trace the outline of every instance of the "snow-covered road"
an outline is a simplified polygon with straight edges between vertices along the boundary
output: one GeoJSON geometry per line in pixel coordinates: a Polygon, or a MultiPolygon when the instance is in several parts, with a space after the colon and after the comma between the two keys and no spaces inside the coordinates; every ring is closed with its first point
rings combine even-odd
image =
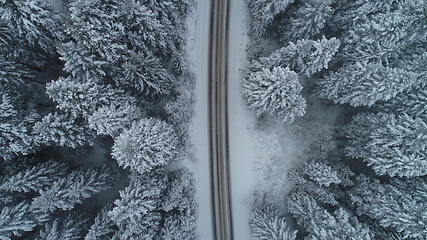
{"type": "Polygon", "coordinates": [[[209,35],[210,13],[210,1],[204,0],[197,0],[197,6],[193,17],[188,18],[188,25],[189,37],[187,41],[189,59],[195,73],[195,95],[194,116],[190,128],[190,140],[193,145],[194,160],[189,167],[193,172],[195,176],[196,186],[196,200],[199,206],[199,213],[197,225],[197,232],[200,240],[211,240],[213,235],[211,209],[211,201],[209,159],[208,122],[208,51],[209,35]]]}

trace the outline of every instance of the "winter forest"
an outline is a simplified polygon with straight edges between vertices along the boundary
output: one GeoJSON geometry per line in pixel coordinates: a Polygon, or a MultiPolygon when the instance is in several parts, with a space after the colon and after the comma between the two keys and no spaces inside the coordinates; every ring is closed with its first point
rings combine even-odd
{"type": "Polygon", "coordinates": [[[0,120],[0,172],[0,239],[100,240],[109,239],[193,239],[197,207],[193,197],[193,177],[185,167],[167,167],[185,158],[186,130],[191,111],[188,107],[191,99],[190,89],[192,77],[188,70],[184,48],[185,19],[194,5],[191,0],[140,1],[136,0],[88,0],[52,1],[53,5],[44,0],[1,0],[0,5],[0,120]]]}
{"type": "MultiPolygon", "coordinates": [[[[196,171],[187,166],[193,159],[190,125],[195,116],[195,84],[206,79],[197,78],[188,53],[189,18],[209,18],[197,15],[197,4],[210,4],[203,0],[0,0],[0,240],[25,240],[144,240],[155,239],[182,240],[205,239],[210,233],[198,232],[200,200],[196,199],[196,171]]],[[[239,96],[256,119],[257,131],[272,129],[281,136],[288,136],[301,150],[291,165],[285,155],[263,163],[259,170],[266,176],[264,186],[283,185],[286,190],[278,194],[268,187],[256,188],[250,198],[250,217],[245,222],[253,240],[425,240],[427,236],[427,0],[243,0],[248,10],[248,45],[243,47],[249,63],[239,81],[239,96]],[[271,175],[275,167],[281,173],[271,175]]]]}
{"type": "Polygon", "coordinates": [[[250,224],[253,239],[314,239],[318,240],[333,239],[353,240],[427,239],[427,158],[426,154],[427,120],[427,87],[427,0],[246,0],[250,10],[251,22],[250,32],[251,46],[248,50],[250,63],[243,81],[242,94],[247,105],[258,117],[261,128],[272,118],[297,126],[296,131],[306,136],[311,145],[301,164],[285,174],[292,184],[292,188],[287,195],[281,196],[287,208],[280,212],[275,204],[268,201],[269,190],[256,193],[250,224]],[[338,117],[334,124],[326,124],[322,121],[324,109],[336,109],[338,117]]]}

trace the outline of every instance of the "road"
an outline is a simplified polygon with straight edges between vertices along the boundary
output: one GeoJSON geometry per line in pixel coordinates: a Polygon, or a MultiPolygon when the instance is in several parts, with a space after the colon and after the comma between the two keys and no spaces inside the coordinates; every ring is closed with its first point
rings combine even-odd
{"type": "Polygon", "coordinates": [[[208,112],[209,130],[209,145],[210,143],[209,156],[210,166],[212,217],[213,239],[224,240],[233,240],[231,201],[230,176],[229,164],[228,121],[227,70],[228,56],[229,10],[230,5],[228,0],[211,0],[211,8],[209,52],[208,96],[209,108],[208,112]]]}

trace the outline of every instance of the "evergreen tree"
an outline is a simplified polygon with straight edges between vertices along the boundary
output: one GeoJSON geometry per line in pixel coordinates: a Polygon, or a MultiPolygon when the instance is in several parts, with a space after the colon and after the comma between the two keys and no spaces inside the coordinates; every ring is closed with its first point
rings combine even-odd
{"type": "Polygon", "coordinates": [[[30,204],[27,202],[21,202],[15,206],[9,207],[10,206],[3,207],[0,213],[0,239],[12,239],[13,236],[21,236],[25,232],[32,231],[40,222],[44,222],[48,219],[46,214],[33,214],[30,210],[30,204]]]}
{"type": "Polygon", "coordinates": [[[295,0],[247,0],[249,7],[252,19],[252,24],[251,31],[255,37],[262,37],[273,22],[276,16],[280,15],[285,11],[289,4],[293,3],[295,0]]]}
{"type": "Polygon", "coordinates": [[[119,165],[126,168],[128,167],[141,173],[152,170],[154,168],[164,166],[173,161],[177,151],[177,138],[174,130],[172,126],[165,122],[154,118],[147,118],[133,123],[131,128],[124,131],[116,138],[112,151],[112,156],[118,161],[119,165]]]}
{"type": "Polygon", "coordinates": [[[68,169],[65,165],[53,161],[49,161],[32,167],[13,175],[5,177],[3,181],[0,186],[0,190],[10,192],[21,192],[40,191],[50,186],[61,177],[65,175],[65,173],[68,169]]]}
{"type": "Polygon", "coordinates": [[[124,191],[120,191],[120,199],[115,200],[113,209],[108,214],[112,220],[119,228],[118,236],[122,237],[118,239],[132,239],[133,236],[142,239],[152,239],[159,232],[161,217],[158,210],[161,204],[159,200],[164,193],[167,181],[166,176],[162,173],[156,173],[152,172],[144,175],[135,174],[131,176],[130,184],[124,191]]]}
{"type": "Polygon", "coordinates": [[[50,222],[45,224],[44,229],[41,230],[36,240],[77,240],[82,239],[83,233],[86,229],[87,219],[81,217],[75,214],[71,214],[63,219],[56,218],[56,219],[50,222]]]}
{"type": "Polygon", "coordinates": [[[340,45],[340,41],[335,38],[327,39],[324,37],[321,39],[316,41],[310,40],[299,40],[295,43],[290,42],[288,46],[282,47],[271,54],[267,57],[263,57],[256,61],[250,64],[250,69],[252,72],[261,70],[262,68],[266,68],[270,69],[276,66],[288,67],[300,74],[304,74],[309,76],[325,68],[326,69],[328,68],[328,64],[337,51],[340,45]]]}
{"type": "Polygon", "coordinates": [[[169,94],[171,87],[171,85],[174,81],[174,77],[165,69],[157,58],[151,57],[145,57],[141,55],[132,54],[128,61],[123,64],[122,76],[116,78],[116,84],[136,89],[140,92],[146,94],[169,94]]]}
{"type": "Polygon", "coordinates": [[[393,98],[398,94],[411,87],[419,81],[417,74],[398,68],[385,67],[381,64],[367,63],[357,63],[347,65],[339,69],[338,71],[328,75],[319,81],[318,86],[318,95],[324,99],[328,99],[334,102],[343,104],[347,103],[354,107],[361,106],[371,106],[379,101],[385,101],[393,98]]]}
{"type": "Polygon", "coordinates": [[[38,0],[5,0],[0,3],[0,19],[10,28],[15,30],[21,36],[27,40],[30,45],[37,47],[39,47],[49,54],[55,54],[55,47],[54,43],[57,36],[56,30],[58,29],[57,24],[53,18],[50,9],[45,2],[38,0]]]}
{"type": "Polygon", "coordinates": [[[109,135],[113,137],[117,137],[122,131],[131,127],[133,122],[140,120],[145,115],[138,106],[131,102],[124,102],[120,103],[114,103],[110,105],[103,106],[97,109],[88,119],[89,127],[92,129],[96,130],[98,135],[109,135]]]}
{"type": "Polygon", "coordinates": [[[101,209],[101,210],[96,217],[94,222],[91,226],[88,232],[85,236],[84,240],[94,240],[111,239],[112,235],[116,232],[116,228],[114,223],[110,218],[107,213],[111,210],[112,206],[113,205],[109,204],[101,209]]]}
{"type": "Polygon", "coordinates": [[[250,226],[252,234],[252,239],[257,240],[269,240],[273,239],[278,240],[295,240],[296,238],[297,231],[291,231],[286,224],[285,219],[278,216],[279,214],[277,209],[270,205],[267,205],[262,208],[256,209],[252,212],[250,220],[250,226]]]}
{"type": "Polygon", "coordinates": [[[304,115],[306,106],[305,99],[300,95],[302,87],[298,81],[298,77],[296,73],[287,68],[275,67],[270,71],[269,69],[265,68],[261,71],[249,73],[249,75],[244,78],[242,91],[245,101],[250,109],[255,111],[258,116],[266,113],[270,115],[275,116],[284,121],[288,120],[292,122],[295,117],[302,116],[304,115]]]}
{"type": "Polygon", "coordinates": [[[178,213],[174,213],[165,219],[161,233],[162,239],[169,240],[193,240],[197,239],[196,236],[196,232],[197,208],[196,203],[192,201],[192,204],[187,208],[183,210],[178,213]]]}
{"type": "Polygon", "coordinates": [[[320,33],[324,27],[326,22],[330,19],[333,12],[332,4],[332,0],[306,0],[308,1],[303,1],[303,5],[299,7],[293,17],[289,20],[289,24],[284,27],[282,35],[285,35],[285,40],[293,42],[303,39],[308,39],[320,33]]]}
{"type": "Polygon", "coordinates": [[[22,64],[17,63],[9,60],[4,57],[6,56],[0,55],[0,82],[4,84],[5,85],[18,85],[22,84],[26,81],[33,81],[34,76],[30,70],[22,64]]]}
{"type": "Polygon", "coordinates": [[[425,142],[427,125],[421,118],[412,118],[407,115],[396,117],[392,114],[385,114],[379,113],[377,114],[361,114],[355,117],[351,123],[344,129],[344,134],[351,139],[346,149],[347,156],[356,157],[360,157],[370,165],[372,166],[376,173],[382,175],[387,174],[391,176],[405,176],[410,177],[427,175],[427,159],[425,153],[426,146],[425,142]]]}
{"type": "Polygon", "coordinates": [[[386,228],[390,227],[398,232],[403,234],[403,239],[425,239],[427,235],[426,227],[427,212],[426,210],[425,201],[417,202],[411,195],[411,193],[405,190],[403,191],[389,184],[382,184],[377,180],[372,179],[362,176],[357,178],[355,187],[348,192],[352,203],[356,208],[358,215],[365,215],[373,219],[378,222],[380,226],[386,228]]]}
{"type": "Polygon", "coordinates": [[[319,205],[310,195],[306,195],[304,192],[298,191],[293,191],[288,198],[288,207],[290,212],[296,219],[298,224],[304,227],[309,233],[306,239],[314,239],[318,240],[323,239],[337,239],[368,240],[372,239],[369,229],[358,221],[355,217],[351,217],[344,209],[339,208],[331,214],[324,208],[319,205]]]}
{"type": "Polygon", "coordinates": [[[88,124],[82,117],[78,118],[69,113],[61,113],[55,112],[47,115],[39,122],[35,124],[34,128],[34,132],[38,134],[40,141],[47,145],[54,144],[61,146],[63,146],[75,148],[79,146],[83,146],[87,144],[93,145],[93,140],[95,135],[93,131],[88,128],[88,124]]]}
{"type": "Polygon", "coordinates": [[[86,170],[74,171],[66,177],[60,179],[53,183],[53,185],[48,189],[39,191],[39,196],[33,199],[32,204],[31,202],[32,211],[36,213],[41,212],[53,212],[58,209],[67,210],[73,209],[76,205],[81,203],[86,199],[110,187],[117,179],[117,172],[110,168],[104,168],[97,170],[90,169],[86,170]]]}

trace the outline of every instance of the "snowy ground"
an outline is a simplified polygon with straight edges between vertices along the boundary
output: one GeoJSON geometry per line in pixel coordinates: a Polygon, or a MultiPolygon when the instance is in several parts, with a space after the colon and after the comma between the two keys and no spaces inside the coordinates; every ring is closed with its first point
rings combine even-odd
{"type": "Polygon", "coordinates": [[[196,200],[199,206],[199,213],[197,225],[197,231],[200,240],[212,240],[211,197],[209,177],[210,176],[209,167],[209,153],[208,130],[208,104],[207,100],[208,86],[208,46],[210,11],[210,6],[209,1],[203,0],[197,0],[197,8],[194,13],[194,16],[190,17],[188,21],[188,26],[189,36],[187,42],[190,63],[195,73],[195,95],[194,116],[190,128],[190,140],[193,145],[193,161],[189,163],[189,167],[193,172],[195,176],[196,186],[196,200]]]}
{"type": "Polygon", "coordinates": [[[256,123],[255,117],[248,111],[244,102],[241,96],[241,82],[244,75],[243,69],[247,68],[246,45],[248,42],[247,34],[249,21],[248,16],[248,10],[244,0],[231,0],[230,19],[230,30],[228,68],[228,79],[229,129],[231,182],[233,229],[235,239],[250,239],[250,232],[248,223],[252,206],[251,201],[255,185],[254,170],[255,163],[257,159],[256,140],[253,133],[256,123]]]}

